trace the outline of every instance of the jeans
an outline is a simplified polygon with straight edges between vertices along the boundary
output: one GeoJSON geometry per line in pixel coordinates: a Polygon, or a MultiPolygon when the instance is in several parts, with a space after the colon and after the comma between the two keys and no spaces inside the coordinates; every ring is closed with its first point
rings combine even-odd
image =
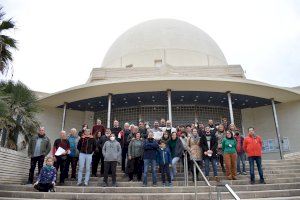
{"type": "Polygon", "coordinates": [[[152,174],[152,178],[153,184],[157,184],[157,180],[156,167],[156,161],[154,158],[153,160],[149,159],[144,159],[144,168],[143,183],[145,185],[147,185],[147,178],[148,170],[148,166],[151,165],[152,174]]]}
{"type": "Polygon", "coordinates": [[[171,179],[169,167],[169,164],[161,164],[160,166],[162,181],[163,184],[165,184],[165,176],[167,176],[168,183],[171,183],[171,179]]]}
{"type": "Polygon", "coordinates": [[[172,160],[172,169],[170,173],[172,181],[174,178],[175,175],[176,177],[177,171],[176,166],[178,161],[180,160],[180,157],[174,157],[172,160]]]}
{"type": "Polygon", "coordinates": [[[103,180],[106,184],[108,180],[108,174],[111,169],[112,179],[112,183],[115,184],[116,182],[116,173],[117,161],[104,161],[104,178],[103,180]]]}
{"type": "Polygon", "coordinates": [[[92,159],[92,154],[90,154],[80,153],[79,156],[79,163],[78,180],[78,184],[82,183],[82,175],[84,166],[84,164],[86,169],[85,180],[85,184],[88,184],[90,176],[90,170],[92,159]]]}
{"type": "Polygon", "coordinates": [[[71,173],[71,178],[76,178],[76,170],[78,161],[78,157],[74,157],[68,156],[66,163],[65,172],[65,178],[68,178],[69,168],[69,167],[71,163],[72,175],[71,173]]]}
{"type": "Polygon", "coordinates": [[[210,161],[212,164],[214,176],[218,176],[217,169],[217,162],[218,162],[217,158],[212,158],[206,157],[204,158],[205,166],[205,176],[209,176],[210,166],[210,161]]]}
{"type": "Polygon", "coordinates": [[[41,169],[42,169],[44,161],[45,156],[41,155],[42,156],[33,157],[31,158],[29,174],[28,182],[33,183],[34,173],[37,162],[38,164],[38,172],[39,174],[41,169]]]}
{"type": "Polygon", "coordinates": [[[237,154],[237,172],[241,173],[239,172],[241,172],[240,167],[240,163],[242,163],[242,172],[246,172],[245,165],[246,157],[245,153],[241,153],[243,154],[237,154]]]}
{"type": "Polygon", "coordinates": [[[261,183],[262,182],[264,181],[262,166],[261,161],[261,157],[259,156],[254,156],[252,157],[248,157],[250,168],[250,175],[251,181],[255,182],[253,181],[255,181],[254,166],[254,161],[256,161],[257,168],[259,173],[261,183]]]}

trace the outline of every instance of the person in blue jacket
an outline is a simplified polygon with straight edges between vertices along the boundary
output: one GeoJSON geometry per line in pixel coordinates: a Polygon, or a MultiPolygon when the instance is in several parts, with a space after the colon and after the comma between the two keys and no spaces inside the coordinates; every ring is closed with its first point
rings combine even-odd
{"type": "Polygon", "coordinates": [[[157,153],[157,162],[159,166],[161,171],[162,181],[163,186],[166,186],[165,180],[165,176],[167,176],[169,186],[171,187],[172,185],[171,178],[170,169],[172,166],[172,161],[170,149],[166,146],[166,142],[165,141],[161,141],[159,146],[160,146],[157,153]]]}
{"type": "Polygon", "coordinates": [[[143,146],[144,150],[144,154],[143,157],[144,163],[143,186],[145,187],[147,186],[147,182],[148,166],[151,165],[152,175],[153,185],[154,187],[157,186],[157,182],[156,165],[156,156],[159,146],[156,140],[154,140],[154,135],[152,131],[149,131],[147,141],[146,139],[143,146]]]}

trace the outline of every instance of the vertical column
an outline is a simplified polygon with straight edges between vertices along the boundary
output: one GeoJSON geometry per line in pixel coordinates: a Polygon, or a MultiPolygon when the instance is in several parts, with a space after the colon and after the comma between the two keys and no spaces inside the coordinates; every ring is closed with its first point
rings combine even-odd
{"type": "Polygon", "coordinates": [[[234,118],[232,104],[231,94],[229,90],[227,93],[228,98],[228,102],[230,115],[230,120],[231,122],[229,123],[234,123],[234,118]]]}
{"type": "Polygon", "coordinates": [[[171,90],[169,89],[167,90],[168,104],[168,121],[169,119],[172,123],[172,111],[171,96],[171,90]]]}
{"type": "Polygon", "coordinates": [[[65,124],[66,114],[67,106],[67,102],[64,103],[63,112],[62,122],[62,126],[61,130],[64,130],[65,124]]]}
{"type": "Polygon", "coordinates": [[[279,125],[278,121],[276,108],[274,99],[272,97],[271,101],[272,105],[273,114],[275,125],[277,137],[278,142],[279,146],[279,148],[280,158],[283,159],[283,153],[281,139],[279,128],[279,125]]]}
{"type": "Polygon", "coordinates": [[[107,117],[107,128],[111,128],[110,127],[111,121],[110,123],[111,115],[111,109],[112,95],[110,92],[108,95],[108,102],[107,117]]]}

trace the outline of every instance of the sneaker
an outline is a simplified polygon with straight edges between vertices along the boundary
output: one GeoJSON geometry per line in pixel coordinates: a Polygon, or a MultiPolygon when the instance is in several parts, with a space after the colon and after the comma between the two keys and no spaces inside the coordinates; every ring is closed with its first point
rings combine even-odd
{"type": "Polygon", "coordinates": [[[157,184],[155,183],[154,182],[152,186],[154,187],[157,187],[157,184]]]}
{"type": "Polygon", "coordinates": [[[173,187],[173,184],[171,183],[169,183],[169,187],[173,187]]]}
{"type": "Polygon", "coordinates": [[[77,186],[82,186],[84,184],[81,183],[77,183],[77,186]]]}
{"type": "Polygon", "coordinates": [[[220,180],[218,176],[215,176],[214,179],[216,182],[220,182],[220,180]]]}
{"type": "Polygon", "coordinates": [[[255,181],[250,181],[250,184],[253,185],[255,184],[255,181]]]}
{"type": "Polygon", "coordinates": [[[142,184],[142,187],[147,187],[147,184],[142,184]]]}
{"type": "Polygon", "coordinates": [[[53,188],[48,191],[50,192],[55,192],[55,189],[53,188]]]}
{"type": "Polygon", "coordinates": [[[236,180],[238,179],[234,176],[232,176],[232,180],[236,180]]]}
{"type": "Polygon", "coordinates": [[[88,186],[88,183],[84,183],[84,186],[88,186]]]}
{"type": "Polygon", "coordinates": [[[102,187],[108,187],[108,186],[107,182],[103,182],[102,185],[102,187]]]}
{"type": "Polygon", "coordinates": [[[238,175],[242,175],[242,173],[241,172],[237,172],[238,175]]]}
{"type": "Polygon", "coordinates": [[[117,187],[117,184],[116,183],[112,183],[112,187],[117,187]]]}
{"type": "Polygon", "coordinates": [[[167,185],[164,183],[163,182],[162,187],[165,187],[167,185]]]}
{"type": "Polygon", "coordinates": [[[242,175],[247,175],[247,173],[246,172],[242,172],[242,175]]]}
{"type": "Polygon", "coordinates": [[[260,180],[260,184],[265,184],[267,183],[263,180],[260,180]]]}

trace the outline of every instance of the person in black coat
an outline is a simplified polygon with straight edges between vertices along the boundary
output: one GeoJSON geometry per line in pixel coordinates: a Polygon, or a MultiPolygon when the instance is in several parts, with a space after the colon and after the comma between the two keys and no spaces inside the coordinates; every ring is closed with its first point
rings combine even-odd
{"type": "Polygon", "coordinates": [[[217,170],[217,164],[218,160],[217,153],[218,141],[215,135],[216,134],[211,133],[211,130],[209,126],[208,126],[206,127],[205,128],[205,134],[201,137],[200,141],[200,145],[202,149],[204,162],[205,164],[205,176],[208,177],[209,175],[210,167],[209,167],[211,162],[212,164],[214,176],[215,181],[219,182],[218,174],[217,170]]]}

